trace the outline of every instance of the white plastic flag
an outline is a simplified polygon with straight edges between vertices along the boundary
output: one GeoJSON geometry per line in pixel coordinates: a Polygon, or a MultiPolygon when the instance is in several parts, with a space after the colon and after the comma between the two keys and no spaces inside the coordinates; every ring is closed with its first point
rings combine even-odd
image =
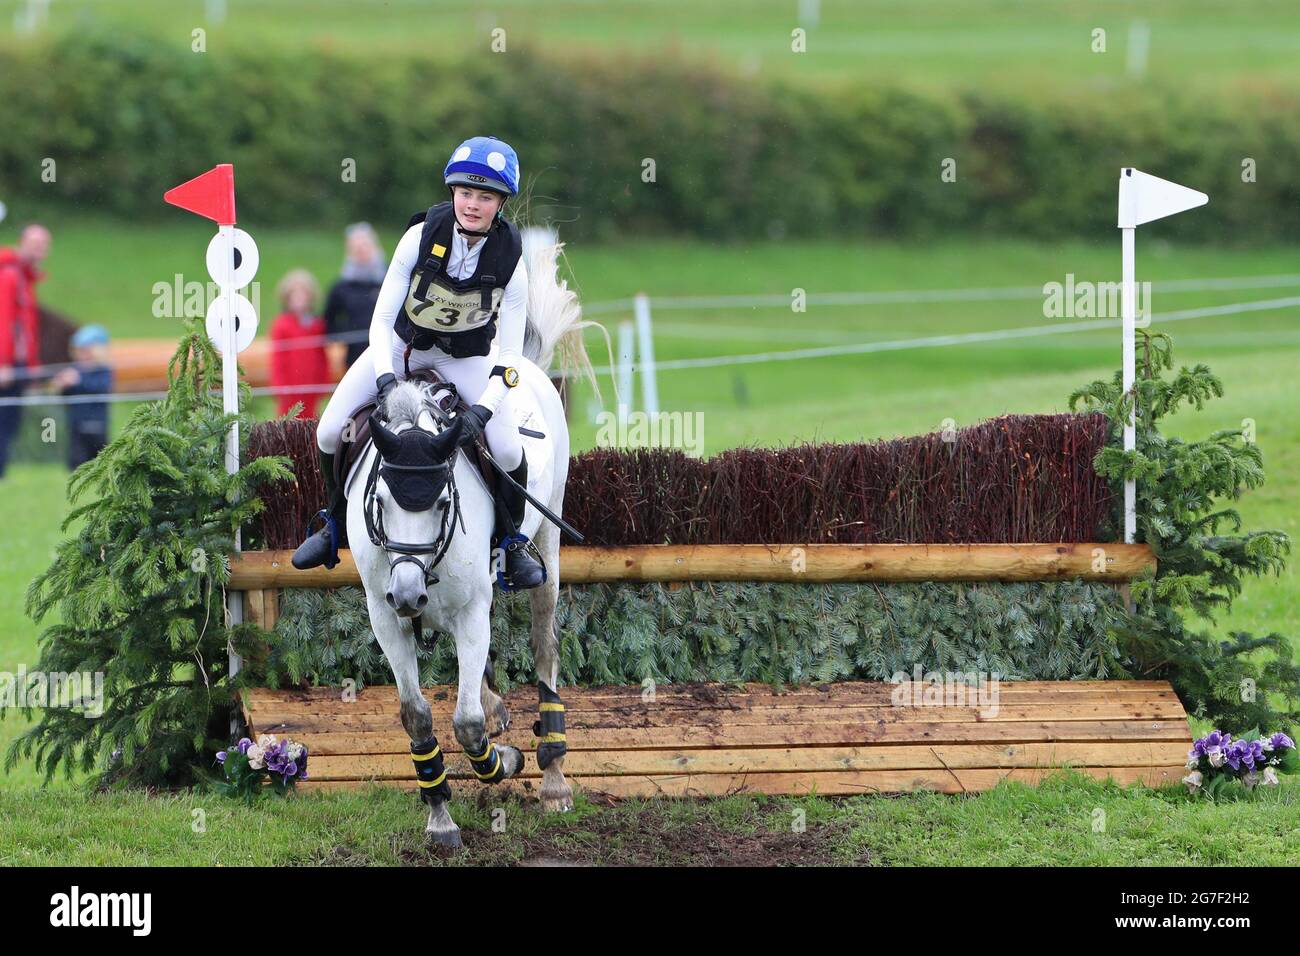
{"type": "Polygon", "coordinates": [[[1121,172],[1119,188],[1118,221],[1119,228],[1131,228],[1207,204],[1209,198],[1207,194],[1142,172],[1133,168],[1124,168],[1121,172]]]}
{"type": "MultiPolygon", "coordinates": [[[[1127,167],[1121,169],[1118,193],[1118,226],[1121,230],[1122,246],[1122,294],[1121,298],[1123,331],[1122,374],[1125,393],[1131,393],[1135,385],[1136,284],[1135,273],[1135,235],[1137,226],[1207,204],[1208,196],[1204,193],[1127,167]]],[[[1125,481],[1125,543],[1134,543],[1136,531],[1136,491],[1134,481],[1125,481]]],[[[1127,452],[1135,449],[1135,412],[1124,425],[1124,447],[1127,452]]]]}

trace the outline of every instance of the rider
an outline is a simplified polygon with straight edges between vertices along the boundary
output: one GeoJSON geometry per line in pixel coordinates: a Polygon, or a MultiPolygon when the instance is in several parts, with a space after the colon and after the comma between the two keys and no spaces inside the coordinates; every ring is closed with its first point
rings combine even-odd
{"type": "MultiPolygon", "coordinates": [[[[443,173],[451,198],[415,215],[398,244],[378,296],[369,331],[369,347],[347,371],[322,414],[316,435],[329,500],[324,528],[307,538],[292,557],[295,568],[333,567],[337,560],[330,525],[346,519],[343,490],[334,478],[334,460],[345,424],[357,407],[377,397],[381,403],[407,372],[433,368],[467,400],[476,399],[464,416],[462,445],[485,435],[491,455],[521,487],[527,488],[527,464],[510,395],[520,379],[515,365],[522,360],[528,287],[519,231],[501,212],[506,200],[518,192],[519,164],[514,148],[491,136],[468,138],[454,152],[443,173]]],[[[505,546],[505,575],[512,589],[537,587],[545,578],[544,567],[525,550],[528,540],[521,532],[526,500],[518,490],[498,478],[497,522],[492,547],[505,546]]]]}

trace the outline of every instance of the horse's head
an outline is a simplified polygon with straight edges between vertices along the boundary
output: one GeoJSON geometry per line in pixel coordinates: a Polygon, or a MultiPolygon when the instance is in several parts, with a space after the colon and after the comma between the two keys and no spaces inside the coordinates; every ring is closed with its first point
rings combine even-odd
{"type": "Polygon", "coordinates": [[[379,456],[367,488],[366,512],[371,541],[388,552],[391,566],[386,600],[401,616],[416,617],[427,605],[427,587],[437,580],[432,567],[442,541],[454,531],[450,523],[452,468],[461,428],[459,419],[442,428],[430,409],[434,406],[428,389],[409,382],[400,384],[390,395],[386,404],[387,424],[375,413],[370,417],[371,435],[379,456]]]}

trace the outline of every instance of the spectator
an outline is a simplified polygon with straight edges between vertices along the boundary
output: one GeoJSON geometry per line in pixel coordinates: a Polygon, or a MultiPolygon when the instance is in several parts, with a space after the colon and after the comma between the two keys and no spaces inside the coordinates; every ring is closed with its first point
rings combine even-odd
{"type": "Polygon", "coordinates": [[[346,366],[350,367],[368,346],[368,333],[379,291],[387,271],[386,261],[376,233],[368,223],[361,222],[348,226],[345,232],[345,258],[340,277],[331,287],[323,314],[329,334],[336,338],[346,336],[346,366]]]}
{"type": "MultiPolygon", "coordinates": [[[[17,246],[0,248],[0,398],[16,398],[22,395],[30,376],[39,367],[40,357],[39,318],[34,285],[45,277],[38,267],[48,255],[51,244],[50,232],[39,224],[30,224],[22,230],[17,246]]],[[[19,426],[21,409],[19,405],[0,405],[0,477],[4,474],[8,462],[9,448],[19,426]]]]}
{"type": "MultiPolygon", "coordinates": [[[[64,396],[108,395],[113,389],[113,373],[109,364],[107,331],[100,325],[89,325],[78,330],[71,339],[73,364],[57,373],[53,380],[64,396]]],[[[95,457],[108,442],[109,408],[107,399],[93,402],[80,401],[69,403],[67,412],[68,446],[68,466],[74,469],[95,457]]]]}
{"type": "Polygon", "coordinates": [[[314,314],[319,297],[319,286],[308,270],[299,269],[289,272],[279,283],[277,292],[284,311],[276,319],[271,328],[271,381],[274,388],[286,390],[276,392],[278,414],[285,415],[295,403],[301,401],[304,407],[298,417],[317,418],[316,408],[321,392],[304,387],[333,384],[325,348],[326,321],[314,314]]]}

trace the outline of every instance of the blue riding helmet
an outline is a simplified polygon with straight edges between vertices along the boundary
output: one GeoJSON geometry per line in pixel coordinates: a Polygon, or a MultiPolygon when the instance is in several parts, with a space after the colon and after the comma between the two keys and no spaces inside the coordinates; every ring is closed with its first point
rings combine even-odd
{"type": "Polygon", "coordinates": [[[464,185],[501,193],[510,196],[517,194],[519,183],[519,164],[516,151],[508,144],[492,136],[479,136],[466,140],[453,153],[444,171],[444,181],[447,186],[464,185]]]}

